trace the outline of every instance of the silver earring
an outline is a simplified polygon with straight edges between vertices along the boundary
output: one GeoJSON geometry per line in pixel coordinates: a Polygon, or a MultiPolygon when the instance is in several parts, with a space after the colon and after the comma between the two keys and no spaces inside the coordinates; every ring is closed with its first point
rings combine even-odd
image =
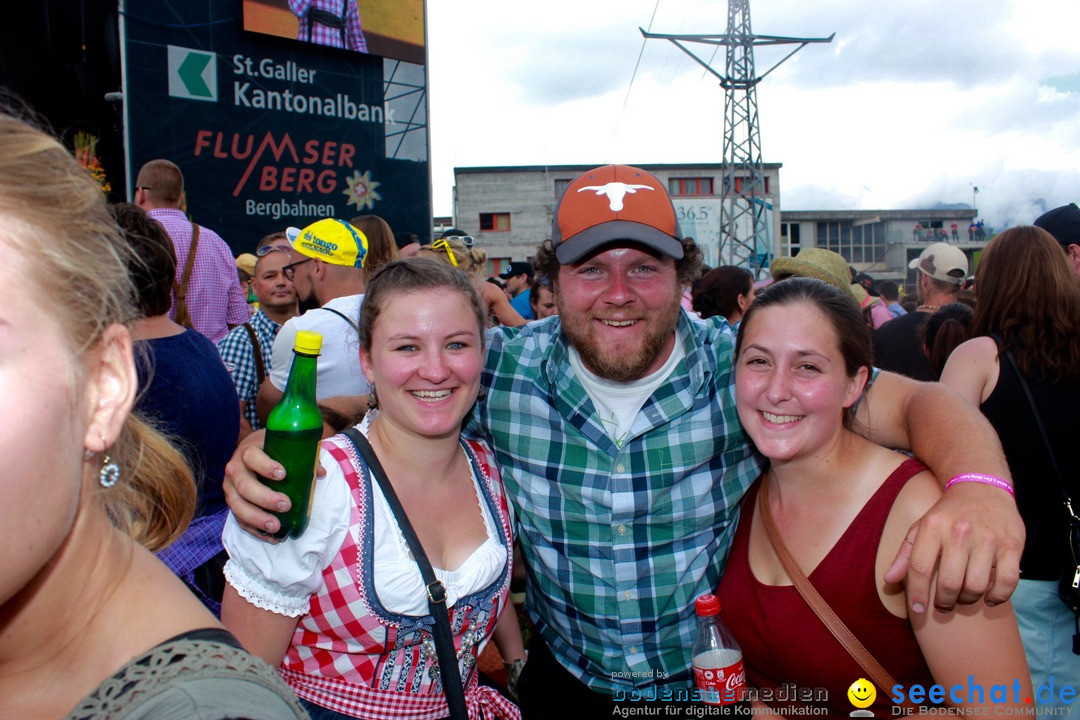
{"type": "Polygon", "coordinates": [[[102,487],[107,488],[113,487],[120,480],[120,468],[118,464],[112,461],[107,454],[103,461],[103,465],[99,472],[99,481],[102,487]]]}
{"type": "Polygon", "coordinates": [[[367,398],[367,403],[369,411],[378,409],[378,400],[375,388],[373,387],[367,398]]]}

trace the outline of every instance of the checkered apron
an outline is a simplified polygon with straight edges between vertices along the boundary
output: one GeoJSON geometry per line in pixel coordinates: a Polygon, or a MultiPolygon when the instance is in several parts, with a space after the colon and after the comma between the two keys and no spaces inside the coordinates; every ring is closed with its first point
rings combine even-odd
{"type": "MultiPolygon", "coordinates": [[[[434,720],[449,716],[434,650],[434,618],[397,615],[386,610],[378,601],[373,586],[371,480],[366,466],[347,439],[340,435],[323,443],[345,474],[353,499],[351,528],[339,552],[323,573],[323,587],[312,597],[309,614],[301,618],[281,667],[281,675],[299,697],[342,713],[363,718],[412,718],[416,720],[434,720]]],[[[449,613],[470,717],[519,719],[519,709],[492,689],[478,686],[474,661],[494,629],[499,615],[507,600],[512,552],[508,554],[502,574],[491,585],[470,596],[459,599],[449,613]]],[[[502,540],[509,548],[511,535],[507,503],[490,449],[477,441],[464,443],[473,467],[479,470],[482,494],[492,515],[502,527],[502,540]]]]}

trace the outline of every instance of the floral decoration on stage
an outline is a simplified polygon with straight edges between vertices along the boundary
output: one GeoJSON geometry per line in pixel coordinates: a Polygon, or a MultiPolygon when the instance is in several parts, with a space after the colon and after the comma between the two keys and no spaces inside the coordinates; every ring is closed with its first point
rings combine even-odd
{"type": "Polygon", "coordinates": [[[74,141],[74,155],[77,160],[97,182],[102,192],[109,194],[112,189],[100,160],[96,154],[96,148],[99,138],[91,133],[80,131],[75,134],[74,141]]]}

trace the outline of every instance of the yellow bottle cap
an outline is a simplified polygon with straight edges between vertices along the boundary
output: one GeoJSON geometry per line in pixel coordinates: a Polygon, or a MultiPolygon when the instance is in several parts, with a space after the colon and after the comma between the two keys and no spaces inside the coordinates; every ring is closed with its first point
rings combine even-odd
{"type": "Polygon", "coordinates": [[[317,332],[304,330],[299,330],[296,335],[294,345],[294,351],[300,353],[307,355],[319,355],[320,353],[323,339],[321,334],[317,332]]]}

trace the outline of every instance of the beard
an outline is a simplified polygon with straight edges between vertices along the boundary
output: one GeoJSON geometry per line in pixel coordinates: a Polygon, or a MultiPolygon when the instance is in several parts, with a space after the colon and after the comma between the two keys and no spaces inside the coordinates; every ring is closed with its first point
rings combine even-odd
{"type": "Polygon", "coordinates": [[[577,350],[585,367],[601,378],[616,382],[629,382],[645,377],[674,333],[678,322],[680,297],[676,295],[668,308],[642,320],[647,325],[645,333],[634,346],[628,347],[621,343],[602,345],[592,330],[593,318],[574,317],[573,311],[568,315],[563,309],[556,293],[562,328],[570,345],[577,350]]]}
{"type": "Polygon", "coordinates": [[[309,310],[321,308],[322,303],[316,298],[314,290],[313,289],[305,296],[298,292],[297,294],[298,300],[298,305],[300,314],[307,312],[309,310]]]}

